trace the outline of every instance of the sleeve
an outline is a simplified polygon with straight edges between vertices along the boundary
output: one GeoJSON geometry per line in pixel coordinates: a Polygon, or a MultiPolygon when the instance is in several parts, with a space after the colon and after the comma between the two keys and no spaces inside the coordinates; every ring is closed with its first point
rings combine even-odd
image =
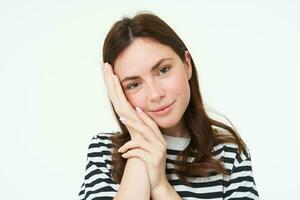
{"type": "Polygon", "coordinates": [[[225,195],[224,199],[229,200],[239,199],[252,200],[252,199],[257,200],[259,199],[259,197],[254,179],[252,169],[251,158],[249,150],[246,148],[247,153],[248,155],[247,156],[241,152],[240,157],[237,153],[234,160],[233,167],[231,171],[227,187],[225,189],[225,195]]]}
{"type": "Polygon", "coordinates": [[[86,200],[99,199],[100,197],[104,200],[111,200],[115,197],[117,190],[117,184],[113,180],[108,166],[110,162],[108,158],[109,158],[111,153],[109,151],[110,144],[106,141],[109,141],[108,136],[99,134],[94,136],[91,141],[88,148],[88,152],[86,162],[86,166],[84,178],[82,185],[81,183],[80,191],[78,195],[78,200],[86,200]]]}

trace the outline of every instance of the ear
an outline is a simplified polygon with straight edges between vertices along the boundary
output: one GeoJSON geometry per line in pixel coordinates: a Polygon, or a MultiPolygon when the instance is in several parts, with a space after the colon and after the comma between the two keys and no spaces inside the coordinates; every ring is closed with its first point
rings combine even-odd
{"type": "Polygon", "coordinates": [[[186,49],[185,52],[185,68],[188,79],[189,81],[192,75],[192,71],[191,58],[190,54],[186,49]]]}

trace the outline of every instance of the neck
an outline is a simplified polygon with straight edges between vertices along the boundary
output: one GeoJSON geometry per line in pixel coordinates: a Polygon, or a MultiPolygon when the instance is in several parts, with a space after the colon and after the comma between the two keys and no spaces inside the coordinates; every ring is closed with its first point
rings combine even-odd
{"type": "Polygon", "coordinates": [[[189,136],[189,134],[186,127],[183,123],[181,119],[181,122],[172,127],[168,128],[162,128],[161,130],[162,134],[170,136],[177,137],[188,138],[189,136]]]}

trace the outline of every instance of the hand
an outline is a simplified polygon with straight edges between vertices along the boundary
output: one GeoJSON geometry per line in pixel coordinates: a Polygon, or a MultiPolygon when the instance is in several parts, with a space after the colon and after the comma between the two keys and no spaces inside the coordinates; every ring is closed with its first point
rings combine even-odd
{"type": "MultiPolygon", "coordinates": [[[[132,106],[127,100],[126,96],[123,92],[122,87],[117,76],[115,75],[111,66],[109,63],[103,63],[103,74],[105,83],[107,90],[108,95],[118,116],[133,119],[141,123],[143,123],[142,122],[136,113],[136,112],[132,106]]],[[[140,138],[141,135],[135,130],[133,130],[129,127],[127,127],[131,136],[131,138],[135,137],[140,138]]]]}
{"type": "Polygon", "coordinates": [[[128,120],[124,123],[128,129],[131,136],[132,140],[124,144],[120,149],[123,147],[124,152],[131,148],[138,147],[138,148],[128,151],[125,157],[138,157],[142,159],[146,164],[150,182],[151,188],[151,194],[153,198],[155,191],[161,191],[169,186],[169,184],[165,173],[166,163],[166,154],[167,144],[162,135],[157,125],[146,113],[142,112],[136,112],[128,101],[123,91],[120,83],[118,77],[114,74],[110,64],[105,65],[103,71],[105,83],[107,87],[107,92],[117,114],[128,120]]]}
{"type": "Polygon", "coordinates": [[[166,191],[169,185],[165,172],[166,166],[166,160],[167,144],[162,135],[157,125],[147,114],[141,110],[137,112],[139,116],[143,123],[138,122],[132,119],[127,119],[124,121],[122,121],[126,126],[131,127],[139,132],[143,134],[144,138],[134,139],[124,144],[119,150],[121,152],[126,152],[121,156],[126,158],[133,157],[137,157],[143,160],[146,164],[150,182],[151,190],[151,197],[157,196],[154,192],[166,191]]]}

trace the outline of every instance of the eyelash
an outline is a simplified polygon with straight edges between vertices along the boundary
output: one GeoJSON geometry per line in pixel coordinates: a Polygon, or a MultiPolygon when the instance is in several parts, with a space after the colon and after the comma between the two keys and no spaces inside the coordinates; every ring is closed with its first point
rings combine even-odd
{"type": "MultiPolygon", "coordinates": [[[[170,68],[172,67],[168,66],[165,66],[161,68],[160,67],[159,73],[161,70],[162,69],[169,69],[167,72],[164,73],[166,73],[169,72],[170,68]]],[[[131,90],[131,88],[130,87],[135,84],[135,82],[130,84],[125,88],[131,90]]]]}

